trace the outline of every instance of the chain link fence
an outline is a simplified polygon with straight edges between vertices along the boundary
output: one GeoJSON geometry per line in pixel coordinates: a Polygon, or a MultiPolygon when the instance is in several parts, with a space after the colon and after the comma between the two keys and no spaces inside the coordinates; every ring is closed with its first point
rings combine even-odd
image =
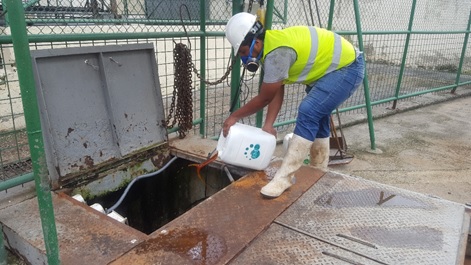
{"type": "MultiPolygon", "coordinates": [[[[457,88],[464,93],[469,92],[471,80],[471,46],[468,40],[471,0],[421,0],[413,1],[397,0],[359,1],[359,18],[355,17],[354,1],[286,0],[274,0],[272,28],[279,29],[295,25],[313,25],[332,29],[345,37],[355,45],[359,46],[357,18],[361,26],[371,102],[374,107],[383,109],[428,94],[449,93],[457,88]]],[[[155,48],[158,72],[165,110],[167,115],[171,103],[174,86],[174,57],[173,53],[176,43],[183,43],[190,47],[193,62],[198,72],[202,73],[205,79],[214,82],[224,75],[231,63],[231,46],[224,37],[224,26],[235,8],[255,12],[259,5],[256,1],[236,1],[237,8],[228,0],[43,0],[23,1],[28,36],[31,50],[143,43],[152,43],[155,48]]],[[[30,171],[29,154],[23,109],[8,19],[7,9],[2,5],[0,45],[0,179],[7,179],[30,171]]],[[[195,133],[210,138],[218,136],[224,119],[228,116],[231,103],[231,76],[217,85],[205,85],[193,74],[193,120],[203,120],[192,127],[195,133]]],[[[297,107],[304,95],[304,87],[300,85],[289,85],[286,89],[285,101],[277,120],[279,138],[292,129],[292,122],[296,119],[297,107]]],[[[339,108],[343,117],[365,117],[365,100],[364,87],[360,87],[354,95],[339,108]]],[[[244,104],[258,93],[259,75],[252,76],[246,75],[241,85],[240,102],[244,104]]],[[[245,124],[257,125],[257,114],[242,120],[245,124]]]]}

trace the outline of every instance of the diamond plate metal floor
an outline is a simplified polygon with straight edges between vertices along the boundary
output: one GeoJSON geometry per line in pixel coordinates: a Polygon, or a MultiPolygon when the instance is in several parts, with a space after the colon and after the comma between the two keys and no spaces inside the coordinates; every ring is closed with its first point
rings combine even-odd
{"type": "Polygon", "coordinates": [[[469,216],[464,205],[423,195],[354,177],[333,172],[325,174],[313,168],[303,167],[297,172],[298,183],[274,201],[265,199],[259,193],[259,189],[266,183],[265,176],[262,172],[249,174],[154,233],[150,237],[110,264],[116,265],[125,264],[307,264],[422,264],[432,265],[463,264],[464,254],[469,224],[469,216]]]}
{"type": "Polygon", "coordinates": [[[469,224],[469,214],[465,213],[466,209],[463,205],[384,185],[350,176],[330,172],[325,175],[308,191],[273,222],[268,229],[255,239],[253,243],[230,264],[425,264],[429,265],[462,264],[465,250],[469,224]]]}
{"type": "MultiPolygon", "coordinates": [[[[334,172],[327,173],[305,166],[296,173],[297,183],[279,197],[271,200],[263,198],[260,194],[260,188],[268,182],[265,172],[258,171],[248,174],[150,235],[143,234],[86,207],[64,194],[54,195],[54,202],[61,258],[64,264],[110,264],[114,265],[185,264],[244,264],[336,264],[370,264],[445,265],[463,264],[469,224],[469,213],[464,205],[334,172]]],[[[8,244],[17,244],[17,249],[26,249],[32,264],[45,264],[45,251],[42,239],[36,199],[32,198],[2,210],[0,215],[8,244]]],[[[272,163],[273,171],[280,165],[278,161],[272,163]]]]}

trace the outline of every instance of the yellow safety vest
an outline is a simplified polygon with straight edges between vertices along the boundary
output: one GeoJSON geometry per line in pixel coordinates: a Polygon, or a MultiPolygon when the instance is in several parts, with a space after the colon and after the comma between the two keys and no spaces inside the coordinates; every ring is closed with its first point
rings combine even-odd
{"type": "Polygon", "coordinates": [[[349,64],[355,60],[356,55],[354,46],[340,35],[322,28],[303,26],[297,26],[279,30],[267,30],[265,35],[263,61],[267,55],[275,49],[281,47],[289,47],[295,50],[297,56],[296,60],[289,70],[289,77],[282,82],[286,84],[297,83],[310,84],[317,80],[326,74],[349,64]]]}

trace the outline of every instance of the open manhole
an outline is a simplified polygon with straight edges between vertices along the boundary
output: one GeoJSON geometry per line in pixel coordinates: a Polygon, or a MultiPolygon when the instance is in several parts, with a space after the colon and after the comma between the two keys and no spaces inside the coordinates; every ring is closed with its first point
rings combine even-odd
{"type": "MultiPolygon", "coordinates": [[[[168,167],[158,174],[140,179],[117,191],[108,193],[104,196],[94,198],[86,202],[91,206],[98,204],[103,207],[106,214],[112,209],[121,216],[125,218],[126,224],[144,233],[149,234],[178,217],[209,197],[230,184],[230,179],[226,174],[224,170],[215,168],[208,165],[201,170],[201,179],[197,176],[196,168],[188,165],[195,163],[181,158],[176,158],[168,167]]],[[[232,175],[236,179],[241,177],[232,175]]]]}

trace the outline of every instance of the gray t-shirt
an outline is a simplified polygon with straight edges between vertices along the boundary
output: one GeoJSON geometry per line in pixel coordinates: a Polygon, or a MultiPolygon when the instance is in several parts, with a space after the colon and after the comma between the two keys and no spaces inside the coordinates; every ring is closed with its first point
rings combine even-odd
{"type": "Polygon", "coordinates": [[[263,82],[268,83],[273,83],[281,81],[288,78],[288,71],[291,66],[295,61],[297,56],[295,51],[291,48],[287,47],[279,47],[268,54],[265,58],[263,66],[264,68],[264,75],[263,82]]]}

